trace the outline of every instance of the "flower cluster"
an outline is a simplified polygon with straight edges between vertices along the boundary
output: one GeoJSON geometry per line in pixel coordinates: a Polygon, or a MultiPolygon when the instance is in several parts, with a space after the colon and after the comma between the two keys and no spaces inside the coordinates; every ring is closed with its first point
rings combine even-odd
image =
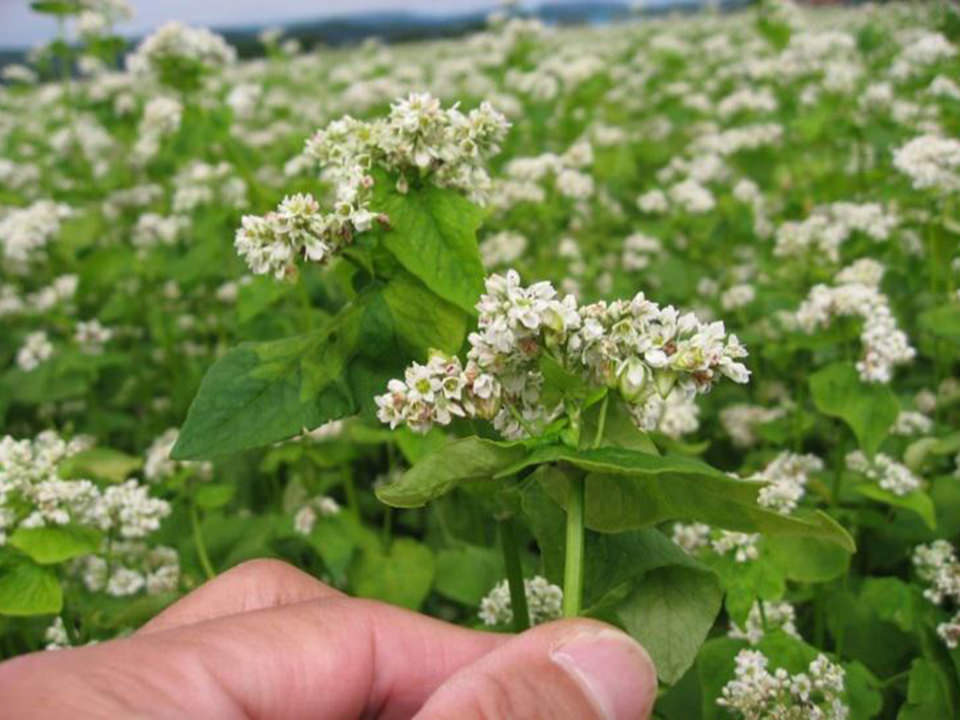
{"type": "Polygon", "coordinates": [[[45,259],[45,248],[50,241],[59,231],[63,220],[72,214],[71,208],[67,205],[47,200],[40,200],[26,207],[10,210],[4,213],[0,210],[0,265],[8,272],[18,275],[28,274],[32,265],[45,259]]]}
{"type": "Polygon", "coordinates": [[[207,461],[176,461],[171,458],[170,454],[179,437],[179,430],[175,428],[169,428],[156,438],[147,449],[143,470],[144,479],[152,483],[158,483],[170,478],[182,471],[188,471],[192,476],[201,480],[209,480],[213,473],[213,464],[207,461]]]}
{"type": "Polygon", "coordinates": [[[518,274],[512,270],[503,275],[491,275],[486,281],[486,291],[476,306],[479,312],[478,330],[470,334],[466,368],[457,359],[435,354],[427,365],[412,365],[403,380],[391,380],[388,393],[377,398],[379,418],[394,427],[402,423],[423,432],[436,423],[447,425],[454,416],[492,419],[496,429],[509,439],[534,434],[561,412],[562,406],[546,407],[540,402],[544,378],[538,367],[544,354],[589,383],[619,391],[640,429],[655,430],[665,407],[663,402],[673,391],[690,396],[708,391],[721,376],[745,384],[750,373],[739,360],[748,354],[735,335],[727,336],[722,321],[704,325],[692,314],[682,315],[672,306],[662,308],[639,293],[630,301],[601,302],[580,306],[571,294],[560,299],[551,283],[541,282],[522,288],[518,274]]]}
{"type": "Polygon", "coordinates": [[[294,515],[293,523],[295,532],[304,535],[309,535],[315,526],[318,517],[328,517],[338,514],[341,509],[340,505],[332,498],[328,496],[317,496],[304,503],[294,515]]]}
{"type": "Polygon", "coordinates": [[[960,140],[929,135],[923,135],[910,141],[895,151],[893,163],[895,168],[909,177],[915,189],[935,189],[944,192],[955,192],[960,189],[960,140]]]}
{"type": "Polygon", "coordinates": [[[877,241],[887,240],[899,222],[896,216],[888,212],[878,203],[859,204],[847,202],[837,202],[819,209],[803,221],[789,221],[782,224],[776,232],[775,254],[782,257],[802,257],[810,253],[825,257],[832,262],[838,262],[842,244],[855,232],[860,232],[877,241]]]}
{"type": "Polygon", "coordinates": [[[783,514],[788,514],[794,510],[804,495],[810,474],[823,470],[824,465],[822,460],[814,455],[808,454],[802,455],[789,452],[782,452],[760,472],[750,478],[768,483],[759,492],[757,500],[760,505],[773,509],[783,514]]]}
{"type": "Polygon", "coordinates": [[[768,408],[756,405],[740,403],[724,407],[721,411],[719,419],[724,430],[730,437],[735,446],[744,448],[756,445],[758,440],[755,430],[756,427],[773,421],[782,417],[785,413],[785,409],[781,407],[768,408]]]}
{"type": "Polygon", "coordinates": [[[223,37],[204,28],[191,27],[175,21],[164,24],[141,42],[134,52],[127,57],[127,68],[134,73],[155,75],[164,80],[177,84],[177,74],[191,74],[207,72],[233,63],[236,59],[236,51],[223,37]]]}
{"type": "Polygon", "coordinates": [[[735,678],[726,684],[717,703],[745,720],[844,720],[849,717],[849,709],[844,701],[845,675],[843,668],[833,663],[823,654],[818,655],[809,665],[806,673],[791,674],[783,668],[776,668],[772,674],[768,669],[769,660],[762,652],[751,650],[741,650],[736,657],[735,678]]]}
{"type": "Polygon", "coordinates": [[[255,274],[271,273],[278,279],[294,275],[297,258],[323,263],[352,241],[355,235],[370,230],[375,220],[387,225],[390,218],[372,208],[375,167],[398,176],[396,189],[404,194],[412,184],[428,180],[438,186],[455,188],[478,200],[490,183],[482,162],[496,152],[509,124],[487,102],[466,114],[453,107],[444,110],[437,99],[427,94],[414,94],[393,104],[388,117],[367,123],[347,116],[318,131],[307,143],[305,153],[321,165],[325,177],[334,186],[333,210],[324,213],[315,197],[304,193],[285,198],[275,211],[264,216],[245,216],[236,235],[235,246],[255,274]]]}
{"type": "Polygon", "coordinates": [[[795,625],[796,615],[793,605],[787,602],[772,602],[757,600],[751,607],[743,629],[736,623],[731,621],[728,637],[745,640],[755,646],[769,632],[779,630],[793,637],[800,637],[795,625]]]}
{"type": "Polygon", "coordinates": [[[284,198],[275,211],[264,216],[245,215],[235,237],[235,248],[255,274],[271,274],[278,279],[296,276],[296,259],[301,258],[320,263],[326,261],[352,240],[354,233],[369,230],[375,217],[367,209],[357,210],[343,208],[345,212],[321,213],[319,204],[313,196],[308,194],[297,194],[284,198]]]}
{"type": "Polygon", "coordinates": [[[181,103],[173,98],[163,97],[157,97],[149,101],[146,106],[138,130],[138,138],[133,148],[134,157],[140,161],[148,160],[158,153],[161,140],[176,133],[180,126],[183,112],[183,107],[181,103]]]}
{"type": "Polygon", "coordinates": [[[736,563],[746,563],[759,558],[759,550],[757,546],[760,539],[760,534],[714,529],[703,523],[677,523],[673,526],[672,535],[673,541],[687,552],[693,555],[704,548],[708,548],[719,555],[732,554],[736,563]]]}
{"type": "MultiPolygon", "coordinates": [[[[540,575],[523,581],[528,608],[530,623],[536,625],[559,618],[562,612],[563,592],[561,588],[551,583],[540,575]]],[[[479,617],[486,626],[509,625],[514,619],[508,582],[504,580],[495,586],[480,603],[479,617]]]]}
{"type": "Polygon", "coordinates": [[[916,547],[913,554],[913,563],[920,579],[929,585],[924,591],[924,596],[936,605],[951,603],[956,611],[950,621],[938,624],[937,631],[949,648],[956,649],[960,643],[960,588],[960,568],[954,547],[947,540],[936,540],[929,544],[916,547]]]}
{"type": "Polygon", "coordinates": [[[178,588],[180,576],[179,556],[173,548],[165,546],[151,547],[141,542],[130,541],[112,543],[108,554],[84,556],[71,563],[71,573],[80,578],[87,590],[94,592],[103,592],[115,597],[126,597],[144,590],[150,595],[174,592],[178,588]]]}
{"type": "Polygon", "coordinates": [[[30,372],[53,356],[54,348],[44,330],[29,333],[17,353],[16,360],[18,367],[25,372],[30,372]]]}
{"type": "Polygon", "coordinates": [[[852,471],[860,473],[877,483],[880,488],[899,496],[905,495],[921,488],[923,484],[921,479],[914,474],[909,468],[882,453],[877,453],[871,461],[861,450],[856,450],[849,453],[845,460],[847,468],[852,471]]]}
{"type": "Polygon", "coordinates": [[[815,285],[796,312],[796,322],[806,333],[813,333],[816,329],[828,326],[834,317],[847,316],[858,316],[864,319],[860,337],[863,348],[863,355],[857,363],[857,369],[864,382],[889,383],[892,379],[894,367],[911,362],[916,354],[905,333],[899,328],[890,308],[887,296],[880,292],[875,284],[865,284],[864,280],[880,281],[872,270],[866,278],[862,270],[867,266],[855,264],[837,274],[838,285],[832,286],[821,284],[815,285]],[[858,273],[849,273],[854,267],[858,273]]]}
{"type": "Polygon", "coordinates": [[[89,441],[80,437],[68,442],[52,431],[45,431],[33,439],[16,440],[8,435],[0,440],[0,544],[4,543],[7,535],[18,527],[62,526],[71,523],[93,527],[125,539],[141,539],[158,528],[161,520],[171,512],[170,504],[163,500],[150,497],[147,487],[132,479],[102,490],[88,479],[61,479],[57,472],[59,464],[68,457],[89,447],[89,441]]]}

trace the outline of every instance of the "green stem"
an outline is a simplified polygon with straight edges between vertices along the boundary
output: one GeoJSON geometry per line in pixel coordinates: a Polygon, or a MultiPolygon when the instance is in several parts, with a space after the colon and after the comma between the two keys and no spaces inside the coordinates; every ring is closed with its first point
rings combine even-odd
{"type": "Polygon", "coordinates": [[[605,428],[605,423],[607,414],[609,398],[609,393],[603,397],[598,424],[592,447],[597,449],[601,444],[605,428]]]}
{"type": "Polygon", "coordinates": [[[571,482],[567,498],[566,545],[564,581],[563,613],[565,617],[577,617],[581,610],[583,586],[584,536],[584,517],[585,477],[579,477],[571,482]]]}
{"type": "Polygon", "coordinates": [[[392,529],[393,507],[386,507],[383,518],[382,534],[381,538],[382,544],[385,549],[389,549],[392,539],[392,529]]]}
{"type": "Polygon", "coordinates": [[[199,518],[196,504],[191,496],[190,505],[190,519],[192,528],[194,543],[201,565],[208,579],[212,579],[217,576],[210,561],[201,531],[199,523],[199,518]]]}
{"type": "Polygon", "coordinates": [[[348,465],[344,468],[345,477],[344,484],[344,489],[347,501],[348,508],[355,517],[360,518],[360,513],[359,504],[354,479],[352,467],[348,465]]]}
{"type": "Polygon", "coordinates": [[[514,630],[519,633],[524,631],[530,627],[530,622],[518,545],[512,519],[506,518],[500,522],[500,530],[501,544],[510,594],[513,619],[514,630]]]}

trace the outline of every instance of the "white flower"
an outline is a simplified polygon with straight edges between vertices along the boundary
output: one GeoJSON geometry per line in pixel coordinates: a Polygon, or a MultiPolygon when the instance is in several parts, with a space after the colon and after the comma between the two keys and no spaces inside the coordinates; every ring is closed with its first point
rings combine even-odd
{"type": "MultiPolygon", "coordinates": [[[[562,612],[563,590],[539,575],[523,581],[528,608],[530,624],[535,625],[559,618],[562,612]]],[[[488,626],[507,625],[513,621],[513,613],[508,582],[504,580],[497,584],[480,603],[479,616],[483,623],[488,626]]]]}

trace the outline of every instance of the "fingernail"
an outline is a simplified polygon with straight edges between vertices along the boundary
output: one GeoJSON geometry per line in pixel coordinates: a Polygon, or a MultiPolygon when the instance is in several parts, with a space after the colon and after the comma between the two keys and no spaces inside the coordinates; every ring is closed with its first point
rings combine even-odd
{"type": "Polygon", "coordinates": [[[568,673],[581,687],[603,720],[644,720],[650,716],[657,685],[655,667],[644,649],[626,634],[613,630],[605,629],[599,631],[576,635],[560,643],[551,653],[551,659],[568,673]]]}

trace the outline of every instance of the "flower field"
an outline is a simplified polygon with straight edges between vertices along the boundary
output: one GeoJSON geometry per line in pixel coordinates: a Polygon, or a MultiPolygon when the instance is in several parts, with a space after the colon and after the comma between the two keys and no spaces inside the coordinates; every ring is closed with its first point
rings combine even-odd
{"type": "Polygon", "coordinates": [[[215,33],[171,22],[138,44],[116,71],[121,42],[110,29],[129,10],[122,1],[33,3],[63,19],[68,35],[4,71],[0,103],[0,658],[125,636],[202,582],[250,558],[279,557],[351,595],[374,598],[469,627],[509,633],[565,616],[597,617],[626,631],[650,652],[660,685],[654,716],[663,720],[917,720],[960,717],[960,14],[948,4],[900,3],[827,10],[771,1],[735,13],[646,18],[611,26],[554,28],[510,11],[491,16],[485,31],[451,40],[308,50],[276,32],[263,33],[264,57],[243,60],[215,33]]]}

